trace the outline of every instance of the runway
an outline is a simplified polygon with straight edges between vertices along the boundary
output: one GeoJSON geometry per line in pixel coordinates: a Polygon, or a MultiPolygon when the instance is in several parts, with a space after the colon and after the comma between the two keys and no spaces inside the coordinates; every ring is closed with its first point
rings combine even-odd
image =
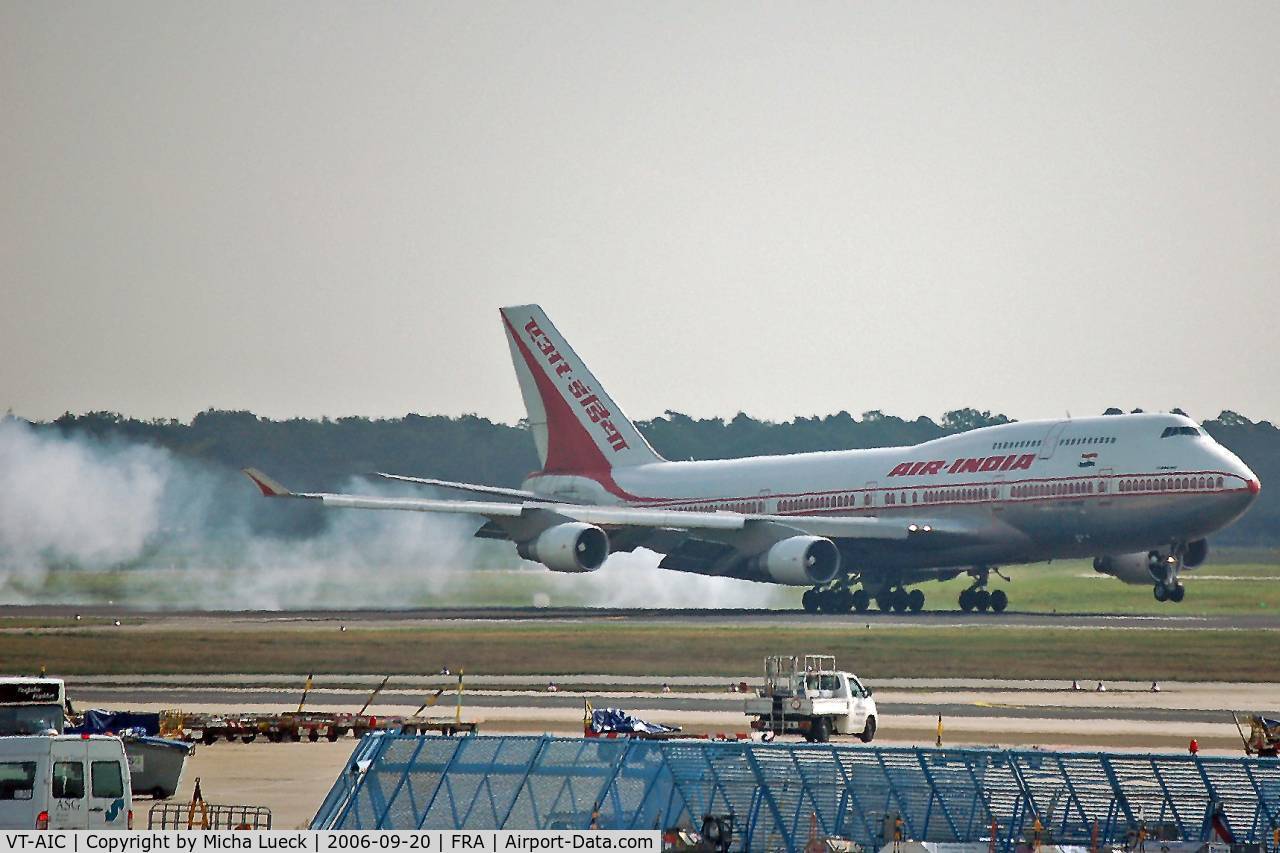
{"type": "Polygon", "coordinates": [[[41,620],[59,621],[81,619],[98,621],[120,619],[134,625],[161,626],[179,624],[189,629],[199,622],[212,628],[251,625],[286,627],[339,624],[416,625],[435,623],[524,622],[555,623],[675,624],[711,627],[719,625],[774,627],[826,627],[873,625],[877,627],[950,628],[969,626],[1026,628],[1121,629],[1231,629],[1280,631],[1280,611],[1207,616],[1181,614],[1171,607],[1168,613],[1135,615],[1080,612],[1045,612],[966,613],[959,611],[925,611],[914,614],[881,613],[811,614],[796,610],[750,609],[671,609],[547,607],[375,609],[267,611],[253,610],[150,610],[96,604],[90,605],[0,605],[0,619],[22,620],[25,624],[41,620]]]}

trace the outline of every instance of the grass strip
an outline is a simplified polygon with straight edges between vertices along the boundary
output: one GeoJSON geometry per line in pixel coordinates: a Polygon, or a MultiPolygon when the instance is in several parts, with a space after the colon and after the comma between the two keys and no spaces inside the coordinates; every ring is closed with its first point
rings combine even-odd
{"type": "Polygon", "coordinates": [[[0,658],[11,672],[37,671],[43,663],[51,674],[352,673],[432,674],[444,665],[473,674],[578,674],[743,676],[756,674],[768,653],[835,653],[840,664],[866,677],[922,677],[1163,680],[1264,682],[1274,680],[1274,632],[1241,630],[977,628],[793,628],[519,624],[511,625],[377,629],[350,628],[343,633],[246,631],[209,633],[105,629],[71,633],[29,631],[0,634],[0,658]]]}

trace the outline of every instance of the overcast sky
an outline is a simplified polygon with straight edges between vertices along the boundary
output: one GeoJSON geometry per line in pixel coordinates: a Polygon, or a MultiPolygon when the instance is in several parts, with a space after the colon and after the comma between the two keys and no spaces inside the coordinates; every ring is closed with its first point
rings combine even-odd
{"type": "Polygon", "coordinates": [[[1280,3],[511,3],[0,3],[0,408],[34,419],[98,409],[186,419],[212,405],[278,417],[472,412],[510,422],[524,415],[496,308],[538,301],[631,417],[649,418],[669,408],[700,416],[746,413],[768,418],[874,409],[912,417],[969,405],[1027,418],[1100,413],[1106,406],[1182,407],[1202,419],[1229,407],[1255,418],[1280,418],[1280,3]]]}

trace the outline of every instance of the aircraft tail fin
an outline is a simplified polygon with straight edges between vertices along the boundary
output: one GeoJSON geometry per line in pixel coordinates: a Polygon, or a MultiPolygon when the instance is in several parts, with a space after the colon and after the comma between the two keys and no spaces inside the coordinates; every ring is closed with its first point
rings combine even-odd
{"type": "Polygon", "coordinates": [[[600,474],[615,468],[663,461],[629,420],[537,304],[500,308],[531,430],[545,473],[600,474]]]}

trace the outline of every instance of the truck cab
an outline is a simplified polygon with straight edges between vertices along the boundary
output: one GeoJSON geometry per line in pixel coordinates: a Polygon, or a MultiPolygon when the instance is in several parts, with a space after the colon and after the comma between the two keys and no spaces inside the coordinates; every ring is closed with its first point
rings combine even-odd
{"type": "Polygon", "coordinates": [[[67,735],[63,736],[21,736],[0,738],[0,829],[98,830],[126,830],[132,826],[132,802],[128,764],[120,738],[97,735],[67,735]]]}
{"type": "Polygon", "coordinates": [[[874,738],[878,717],[872,693],[855,674],[837,669],[834,656],[825,655],[771,656],[765,660],[765,682],[758,695],[745,701],[745,713],[753,717],[752,728],[774,734],[800,734],[812,742],[825,742],[833,735],[854,735],[868,743],[874,738]]]}

